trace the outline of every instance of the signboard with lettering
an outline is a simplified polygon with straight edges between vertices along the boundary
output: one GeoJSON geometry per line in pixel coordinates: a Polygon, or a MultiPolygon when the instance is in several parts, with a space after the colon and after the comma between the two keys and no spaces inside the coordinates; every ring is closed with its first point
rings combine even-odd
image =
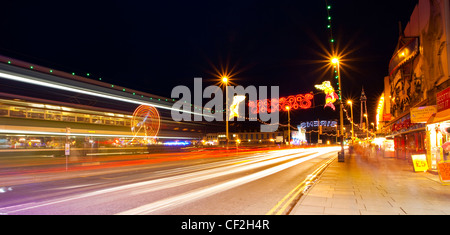
{"type": "Polygon", "coordinates": [[[437,112],[440,112],[450,108],[450,87],[442,91],[438,93],[437,92],[436,98],[437,108],[437,112]]]}
{"type": "Polygon", "coordinates": [[[318,120],[316,121],[302,122],[299,127],[303,129],[312,128],[321,126],[326,127],[334,127],[334,129],[337,125],[337,121],[327,121],[321,120],[323,121],[318,120]]]}
{"type": "Polygon", "coordinates": [[[433,114],[437,112],[436,106],[425,106],[423,107],[412,108],[410,111],[411,113],[411,123],[426,123],[433,114]]]}
{"type": "Polygon", "coordinates": [[[420,154],[422,155],[411,155],[414,167],[415,172],[424,172],[428,170],[428,166],[426,156],[425,154],[420,154]]]}
{"type": "Polygon", "coordinates": [[[441,182],[446,185],[450,185],[450,162],[439,162],[438,165],[438,170],[441,182]]]}
{"type": "Polygon", "coordinates": [[[67,143],[65,145],[65,155],[68,156],[70,155],[70,145],[71,144],[67,143]]]}

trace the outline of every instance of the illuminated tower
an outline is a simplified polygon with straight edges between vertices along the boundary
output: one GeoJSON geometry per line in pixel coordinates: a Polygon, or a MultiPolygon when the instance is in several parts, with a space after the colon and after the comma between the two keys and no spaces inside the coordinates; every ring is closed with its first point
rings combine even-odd
{"type": "MultiPolygon", "coordinates": [[[[364,119],[363,121],[364,115],[365,114],[369,113],[367,111],[367,106],[366,104],[367,98],[364,91],[364,88],[362,88],[362,91],[360,99],[361,101],[361,110],[360,123],[360,127],[362,128],[364,124],[364,119]]],[[[367,126],[366,128],[368,128],[367,126]]]]}

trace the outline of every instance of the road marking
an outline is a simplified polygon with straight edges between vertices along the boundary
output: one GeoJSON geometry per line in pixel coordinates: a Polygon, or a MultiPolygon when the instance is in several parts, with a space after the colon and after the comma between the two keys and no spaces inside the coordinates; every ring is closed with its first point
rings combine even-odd
{"type": "Polygon", "coordinates": [[[292,203],[295,199],[299,199],[299,195],[304,193],[312,186],[315,181],[321,174],[338,156],[335,156],[315,170],[312,174],[308,175],[306,179],[299,184],[293,189],[274,206],[270,211],[265,214],[268,215],[274,215],[289,214],[293,208],[292,203]]]}
{"type": "Polygon", "coordinates": [[[184,204],[192,201],[211,196],[218,193],[234,188],[239,186],[262,178],[276,173],[294,166],[304,162],[315,158],[324,154],[323,152],[318,152],[318,153],[305,157],[298,159],[261,171],[246,176],[216,184],[208,187],[195,190],[185,193],[181,194],[157,201],[144,205],[128,210],[116,214],[119,215],[138,215],[149,214],[159,210],[166,209],[184,204]]]}
{"type": "Polygon", "coordinates": [[[182,204],[219,193],[232,188],[242,185],[278,172],[325,154],[325,152],[334,151],[329,148],[320,150],[315,149],[282,151],[273,153],[252,159],[247,162],[242,162],[238,165],[225,165],[221,167],[168,177],[123,185],[70,196],[63,198],[39,202],[35,202],[12,206],[0,208],[0,213],[5,213],[9,214],[21,212],[28,210],[61,203],[66,203],[73,200],[83,199],[104,194],[126,192],[127,195],[144,193],[201,181],[229,174],[255,169],[259,167],[267,166],[278,163],[278,165],[265,170],[242,177],[191,191],[132,209],[120,213],[129,214],[145,214],[161,209],[182,204]],[[280,163],[287,160],[292,160],[286,163],[280,164],[280,163]],[[298,158],[309,154],[310,156],[298,158]]]}
{"type": "Polygon", "coordinates": [[[114,193],[127,190],[129,195],[133,195],[145,193],[164,189],[183,185],[197,182],[233,173],[236,173],[257,168],[287,160],[310,154],[312,150],[305,151],[307,150],[291,154],[296,151],[285,151],[275,152],[274,154],[260,155],[260,157],[256,157],[249,162],[242,163],[239,165],[225,165],[221,167],[199,171],[195,171],[191,173],[178,175],[123,185],[85,193],[79,195],[75,195],[60,199],[56,199],[42,202],[36,202],[0,208],[0,212],[8,213],[10,214],[60,203],[64,203],[69,201],[83,199],[89,197],[110,193],[114,193]]]}

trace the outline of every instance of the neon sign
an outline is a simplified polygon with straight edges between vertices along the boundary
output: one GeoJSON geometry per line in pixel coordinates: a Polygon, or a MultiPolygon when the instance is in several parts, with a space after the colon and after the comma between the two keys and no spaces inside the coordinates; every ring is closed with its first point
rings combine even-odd
{"type": "Polygon", "coordinates": [[[323,121],[318,120],[316,121],[302,122],[300,125],[300,126],[302,129],[318,127],[320,126],[327,127],[336,127],[337,125],[337,121],[331,121],[321,120],[323,121]]]}
{"type": "Polygon", "coordinates": [[[233,101],[233,102],[230,107],[230,114],[229,119],[231,119],[235,117],[239,117],[239,103],[240,103],[245,100],[246,97],[244,96],[234,96],[233,101]]]}
{"type": "Polygon", "coordinates": [[[335,92],[334,88],[332,87],[330,82],[329,81],[325,81],[320,85],[315,85],[316,89],[323,90],[326,95],[325,100],[326,98],[326,103],[324,107],[324,108],[329,107],[333,109],[334,110],[336,109],[333,103],[337,102],[336,101],[339,97],[335,92]]]}
{"type": "Polygon", "coordinates": [[[311,108],[312,102],[314,96],[311,92],[306,94],[301,94],[294,96],[283,97],[278,99],[270,99],[253,101],[249,101],[249,107],[251,113],[256,114],[262,112],[268,112],[273,113],[271,112],[287,111],[286,107],[289,106],[291,110],[303,109],[307,109],[311,108]]]}

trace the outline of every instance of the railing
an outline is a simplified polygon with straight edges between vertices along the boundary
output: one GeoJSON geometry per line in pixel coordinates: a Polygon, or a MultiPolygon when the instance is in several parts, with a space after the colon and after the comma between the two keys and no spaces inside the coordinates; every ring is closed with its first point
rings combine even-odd
{"type": "Polygon", "coordinates": [[[43,120],[57,121],[70,122],[85,123],[106,125],[123,126],[131,126],[131,116],[127,115],[117,114],[109,114],[102,115],[86,114],[67,111],[61,111],[51,110],[39,108],[35,108],[16,106],[6,105],[0,103],[0,117],[4,117],[21,118],[43,120]]]}

